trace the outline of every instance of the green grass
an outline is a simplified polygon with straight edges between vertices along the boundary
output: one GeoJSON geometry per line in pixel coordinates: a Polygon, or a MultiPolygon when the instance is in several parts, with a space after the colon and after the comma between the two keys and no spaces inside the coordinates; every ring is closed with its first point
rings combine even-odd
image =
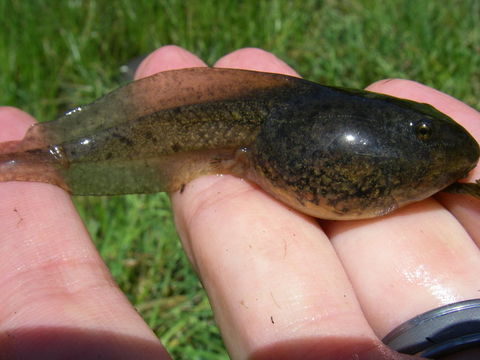
{"type": "MultiPolygon", "coordinates": [[[[16,106],[30,112],[41,121],[53,119],[60,113],[79,104],[89,102],[119,85],[118,67],[125,61],[166,44],[178,44],[197,54],[210,64],[224,54],[240,47],[255,46],[274,52],[310,80],[347,87],[363,87],[376,80],[388,77],[410,78],[436,87],[480,109],[480,2],[476,0],[440,1],[419,0],[375,1],[294,0],[286,1],[179,1],[124,0],[118,1],[30,1],[0,0],[0,104],[16,106]]],[[[223,359],[227,357],[202,288],[188,264],[175,233],[167,197],[163,194],[146,196],[130,196],[110,198],[76,198],[75,202],[102,255],[120,286],[176,359],[223,359]]]]}

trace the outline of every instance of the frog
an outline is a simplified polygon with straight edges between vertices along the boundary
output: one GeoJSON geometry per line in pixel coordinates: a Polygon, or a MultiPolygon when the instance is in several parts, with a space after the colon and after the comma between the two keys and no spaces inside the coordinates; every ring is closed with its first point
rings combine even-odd
{"type": "Polygon", "coordinates": [[[166,71],[129,83],[91,103],[72,109],[57,119],[32,125],[22,140],[0,143],[0,181],[30,181],[54,184],[74,195],[114,195],[181,191],[192,179],[209,174],[230,174],[254,183],[277,200],[303,213],[317,218],[335,220],[352,220],[383,216],[401,207],[427,198],[440,191],[467,194],[480,199],[480,183],[460,183],[476,165],[480,156],[479,144],[460,124],[430,105],[368,91],[323,85],[287,75],[236,69],[202,67],[166,71]]]}

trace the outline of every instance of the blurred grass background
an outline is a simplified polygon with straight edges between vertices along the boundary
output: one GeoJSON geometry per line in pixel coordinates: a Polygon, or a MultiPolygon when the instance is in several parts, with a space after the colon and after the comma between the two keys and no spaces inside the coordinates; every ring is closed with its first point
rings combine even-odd
{"type": "MultiPolygon", "coordinates": [[[[0,0],[0,105],[16,106],[29,112],[41,121],[53,119],[59,114],[77,105],[87,103],[120,85],[119,66],[132,58],[149,52],[163,45],[176,44],[194,52],[210,64],[223,55],[240,47],[255,46],[271,51],[299,71],[302,76],[319,83],[359,88],[379,79],[390,77],[410,78],[432,86],[459,98],[476,108],[480,108],[480,0],[400,0],[392,1],[276,0],[268,1],[248,0],[240,1],[120,0],[116,1],[44,0],[0,0]]],[[[75,203],[98,248],[120,286],[175,359],[228,359],[216,327],[204,292],[185,258],[175,232],[168,199],[164,194],[102,198],[75,198],[75,203]]]]}

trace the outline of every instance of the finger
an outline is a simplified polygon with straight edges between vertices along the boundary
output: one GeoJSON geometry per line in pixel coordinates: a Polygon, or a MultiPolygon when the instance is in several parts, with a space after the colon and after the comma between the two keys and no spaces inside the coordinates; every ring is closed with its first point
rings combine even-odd
{"type": "Polygon", "coordinates": [[[135,78],[137,79],[149,76],[162,71],[193,67],[201,67],[206,65],[202,60],[189,52],[177,46],[169,45],[168,46],[164,46],[154,51],[145,58],[136,71],[135,78]]]}
{"type": "MultiPolygon", "coordinates": [[[[478,297],[480,262],[480,252],[460,222],[440,204],[431,198],[399,210],[386,217],[369,220],[350,222],[329,222],[326,228],[348,274],[368,320],[380,338],[383,337],[396,326],[421,313],[445,304],[478,297]]],[[[387,83],[390,94],[402,96],[410,93],[410,98],[425,101],[438,97],[437,92],[422,86],[422,99],[413,95],[420,84],[402,81],[404,89],[396,92],[393,81],[387,83]]],[[[382,92],[381,82],[369,89],[382,92]]]]}
{"type": "MultiPolygon", "coordinates": [[[[206,176],[190,182],[182,193],[172,193],[172,202],[177,226],[183,245],[209,296],[216,319],[232,358],[274,358],[278,359],[305,358],[327,358],[333,354],[340,358],[358,354],[372,358],[388,358],[363,316],[351,287],[329,241],[314,220],[285,207],[248,182],[229,176],[206,176]]],[[[216,66],[252,68],[275,72],[295,74],[286,64],[269,54],[257,49],[243,49],[223,58],[217,62],[216,66]]],[[[150,59],[154,70],[162,67],[163,57],[159,55],[158,59],[150,59]]],[[[152,73],[144,68],[145,73],[152,73]]]]}
{"type": "Polygon", "coordinates": [[[272,72],[284,74],[297,77],[300,77],[298,73],[281,60],[272,54],[256,48],[245,48],[233,52],[221,58],[215,63],[215,67],[226,68],[244,69],[267,72],[272,72]]]}
{"type": "MultiPolygon", "coordinates": [[[[428,103],[432,105],[452,118],[463,126],[480,142],[480,113],[462,102],[450,96],[439,91],[413,81],[403,80],[383,80],[370,85],[367,89],[374,91],[379,91],[416,101],[428,103]]],[[[480,214],[480,200],[466,195],[439,193],[436,197],[445,207],[451,211],[467,230],[476,242],[480,247],[480,228],[478,225],[480,214]]],[[[478,166],[468,175],[467,180],[471,182],[480,178],[480,166],[478,166]]]]}
{"type": "MultiPolygon", "coordinates": [[[[71,358],[88,358],[99,357],[124,359],[139,358],[169,358],[158,341],[113,282],[106,268],[97,253],[67,194],[59,188],[48,184],[20,182],[0,183],[0,304],[0,354],[6,358],[46,358],[50,359],[71,358]]],[[[20,139],[34,120],[27,114],[13,108],[0,108],[0,141],[20,139]]]]}

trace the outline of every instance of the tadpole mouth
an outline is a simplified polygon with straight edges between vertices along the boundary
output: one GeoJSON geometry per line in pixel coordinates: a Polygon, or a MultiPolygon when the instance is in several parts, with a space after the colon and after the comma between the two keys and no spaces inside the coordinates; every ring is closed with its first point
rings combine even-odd
{"type": "Polygon", "coordinates": [[[480,147],[478,143],[473,137],[469,135],[469,139],[470,141],[468,145],[466,146],[467,150],[468,159],[469,161],[472,165],[468,172],[476,167],[480,157],[480,147]]]}
{"type": "Polygon", "coordinates": [[[456,124],[457,126],[449,131],[446,135],[449,146],[445,149],[447,153],[446,153],[444,173],[448,178],[449,182],[455,181],[461,179],[466,178],[471,171],[477,166],[480,156],[480,147],[476,139],[472,136],[460,125],[456,124]]]}

